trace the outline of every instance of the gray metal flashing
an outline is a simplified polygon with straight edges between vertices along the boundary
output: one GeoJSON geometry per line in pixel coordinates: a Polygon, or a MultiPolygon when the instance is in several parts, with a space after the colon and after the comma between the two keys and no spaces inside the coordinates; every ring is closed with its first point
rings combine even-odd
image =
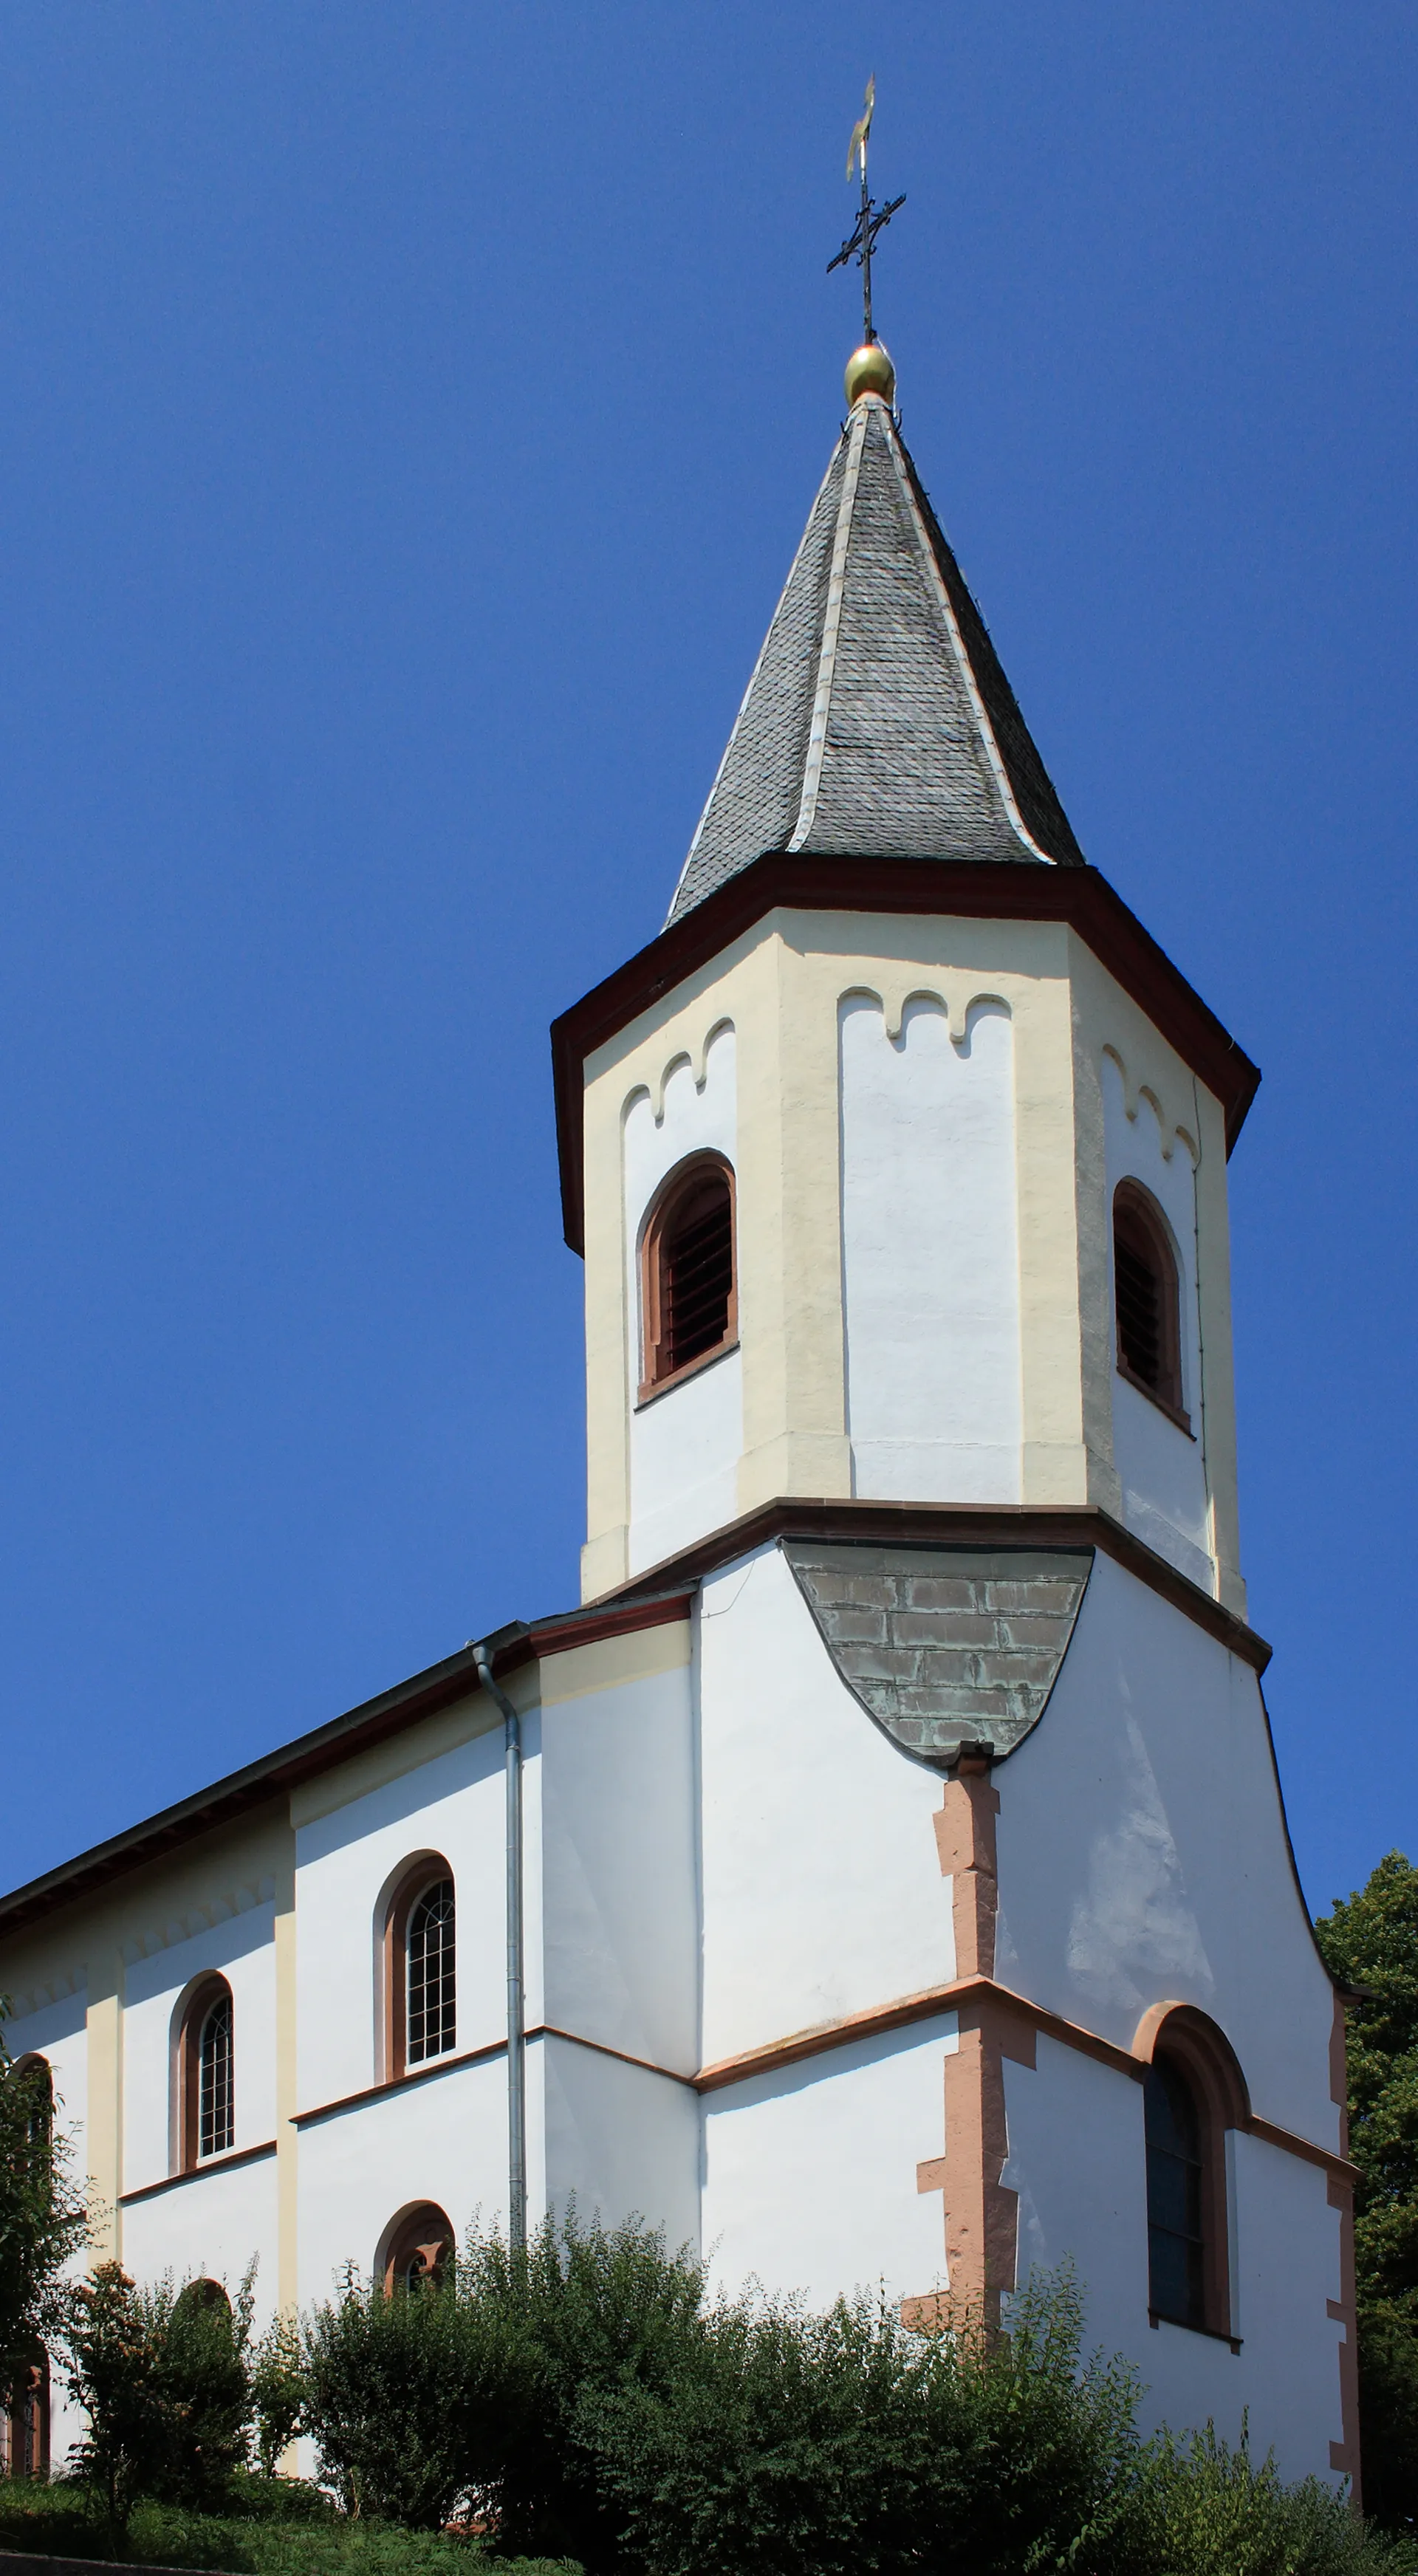
{"type": "Polygon", "coordinates": [[[769,850],[874,858],[979,859],[1029,865],[1083,865],[1080,851],[892,415],[880,398],[865,395],[855,406],[824,477],[694,837],[668,919],[674,922],[769,850]]]}

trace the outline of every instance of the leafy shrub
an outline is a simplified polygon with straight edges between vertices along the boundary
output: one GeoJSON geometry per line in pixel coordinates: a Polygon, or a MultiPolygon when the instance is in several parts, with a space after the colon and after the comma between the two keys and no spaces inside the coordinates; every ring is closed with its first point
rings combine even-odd
{"type": "Polygon", "coordinates": [[[252,2306],[252,2272],[243,2280],[234,2309],[214,2284],[190,2283],[176,2289],[171,2278],[141,2290],[116,2262],[106,2262],[70,2293],[65,2330],[70,2393],[88,2416],[88,2434],[76,2453],[75,2467],[104,2495],[110,2530],[121,2537],[140,2494],[202,2510],[224,2501],[233,2470],[246,2459],[252,2399],[247,2356],[252,2306]]]}
{"type": "Polygon", "coordinates": [[[252,2352],[250,2376],[257,2454],[263,2476],[275,2482],[279,2459],[304,2425],[305,2388],[300,2330],[294,2318],[277,2317],[252,2352]]]}
{"type": "Polygon", "coordinates": [[[1128,2532],[1129,2552],[1118,2568],[1144,2576],[1155,2569],[1169,2576],[1407,2576],[1418,2562],[1409,2544],[1360,2521],[1334,2489],[1313,2478],[1285,2487],[1269,2459],[1256,2466],[1245,2442],[1230,2448],[1209,2427],[1181,2442],[1166,2432],[1144,2453],[1128,2532]]]}
{"type": "Polygon", "coordinates": [[[535,2348],[512,2314],[481,2307],[465,2296],[460,2271],[445,2281],[386,2291],[349,2275],[340,2298],[316,2308],[305,2324],[302,2347],[303,2416],[317,2443],[321,2467],[348,2512],[384,2516],[418,2528],[437,2529],[462,2505],[494,2483],[526,2424],[535,2419],[543,2375],[535,2348]]]}
{"type": "Polygon", "coordinates": [[[46,2073],[11,2057],[3,2030],[9,2004],[0,1996],[0,2401],[28,2366],[35,2342],[48,2344],[60,2326],[61,2272],[87,2235],[88,2226],[70,2144],[57,2125],[46,2073]]]}
{"type": "Polygon", "coordinates": [[[661,2576],[758,2576],[790,2566],[824,2576],[953,2567],[1002,2572],[1093,2562],[1078,2552],[1106,2554],[1129,2509],[1137,2454],[1131,2377],[1121,2364],[1078,2365],[1082,2309],[1068,2282],[1027,2292],[1008,2341],[988,2344],[978,2332],[911,2334],[886,2310],[859,2299],[816,2318],[783,2306],[726,2303],[707,2318],[696,2366],[660,2388],[625,2384],[583,2401],[576,2428],[605,2489],[620,2504],[629,2562],[661,2576]]]}
{"type": "Polygon", "coordinates": [[[514,2253],[495,2231],[474,2231],[457,2271],[457,2297],[463,2313],[484,2331],[500,2331],[529,2346],[536,2357],[535,2403],[516,2414],[485,2490],[504,2547],[555,2556],[570,2554],[591,2570],[617,2566],[625,2515],[620,2499],[606,2483],[600,2445],[584,2437],[583,2417],[599,2395],[621,2388],[669,2389],[697,2368],[704,2341],[705,2266],[686,2249],[670,2253],[662,2233],[634,2219],[614,2228],[579,2221],[573,2204],[559,2222],[549,2214],[533,2232],[524,2252],[514,2253]]]}

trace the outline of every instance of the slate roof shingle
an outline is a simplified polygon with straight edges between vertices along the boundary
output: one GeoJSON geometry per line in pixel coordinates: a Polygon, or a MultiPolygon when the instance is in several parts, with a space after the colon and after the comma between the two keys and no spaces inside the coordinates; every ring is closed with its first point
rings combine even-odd
{"type": "Polygon", "coordinates": [[[1076,866],[1086,864],[978,612],[886,404],[870,394],[858,400],[829,464],[687,858],[668,919],[673,922],[769,850],[783,849],[869,857],[962,858],[1076,866]]]}

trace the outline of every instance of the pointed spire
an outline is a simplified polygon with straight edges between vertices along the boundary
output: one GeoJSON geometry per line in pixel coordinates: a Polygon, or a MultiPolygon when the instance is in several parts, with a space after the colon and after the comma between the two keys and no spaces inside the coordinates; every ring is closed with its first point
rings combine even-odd
{"type": "Polygon", "coordinates": [[[687,858],[669,918],[678,919],[726,880],[772,849],[871,857],[962,858],[1077,866],[1085,863],[950,547],[932,511],[887,402],[870,386],[858,393],[815,503],[687,858]]]}

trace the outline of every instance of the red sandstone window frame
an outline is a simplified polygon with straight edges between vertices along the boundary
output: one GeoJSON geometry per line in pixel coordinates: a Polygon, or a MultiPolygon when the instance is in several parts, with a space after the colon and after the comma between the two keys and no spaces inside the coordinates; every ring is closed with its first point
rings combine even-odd
{"type": "Polygon", "coordinates": [[[1117,1373],[1190,1437],[1194,1434],[1184,1400],[1181,1318],[1181,1268],[1168,1221],[1155,1196],[1133,1177],[1118,1182],[1112,1201],[1113,1332],[1117,1373]],[[1124,1329],[1120,1310],[1118,1253],[1120,1240],[1131,1256],[1149,1268],[1156,1286],[1159,1351],[1158,1379],[1155,1385],[1129,1363],[1124,1349],[1124,1329]]]}
{"type": "Polygon", "coordinates": [[[639,1252],[641,1367],[638,1402],[643,1404],[723,1357],[738,1343],[738,1282],[736,1182],[733,1167],[723,1154],[707,1148],[685,1158],[661,1181],[642,1225],[639,1252]],[[667,1342],[669,1319],[668,1262],[675,1222],[694,1193],[712,1179],[722,1179],[728,1198],[730,1271],[724,1330],[718,1340],[678,1366],[669,1365],[667,1342]]]}
{"type": "Polygon", "coordinates": [[[399,2288],[412,2289],[419,2278],[441,2284],[454,2253],[456,2241],[452,2225],[443,2209],[435,2203],[412,2204],[396,2217],[384,2231],[375,2260],[375,2276],[388,2297],[399,2288]]]}
{"type": "Polygon", "coordinates": [[[234,2150],[235,2011],[230,1983],[220,1972],[211,1971],[198,1978],[181,2002],[175,2035],[173,2075],[175,2099],[175,2170],[190,2173],[234,2150]],[[215,2007],[224,2000],[231,2015],[231,2038],[229,2115],[231,2136],[224,2144],[201,2152],[202,2041],[208,2018],[215,2007]]]}
{"type": "MultiPolygon", "coordinates": [[[[425,1852],[403,1866],[385,1903],[380,1943],[382,2068],[385,2083],[399,2082],[411,2071],[408,2062],[408,1943],[410,1916],[426,1892],[445,1880],[453,1887],[455,1963],[454,2010],[456,2034],[456,1951],[457,1883],[453,1868],[441,1853],[425,1852]]],[[[456,2036],[449,2046],[419,2060],[419,2066],[439,2064],[456,2050],[456,2036]]]]}
{"type": "Polygon", "coordinates": [[[1232,2252],[1230,2241],[1226,2138],[1229,2130],[1246,2128],[1250,2117],[1249,2095],[1236,2055],[1218,2026],[1194,2006],[1172,2005],[1157,2007],[1145,2017],[1133,2048],[1148,2066],[1165,2064],[1185,2085],[1196,2115],[1200,2161],[1201,2314],[1197,2320],[1182,2319],[1154,2306],[1149,2242],[1149,2322],[1155,2327],[1165,2323],[1227,2340],[1237,2352],[1241,2348],[1232,2324],[1232,2252]]]}

